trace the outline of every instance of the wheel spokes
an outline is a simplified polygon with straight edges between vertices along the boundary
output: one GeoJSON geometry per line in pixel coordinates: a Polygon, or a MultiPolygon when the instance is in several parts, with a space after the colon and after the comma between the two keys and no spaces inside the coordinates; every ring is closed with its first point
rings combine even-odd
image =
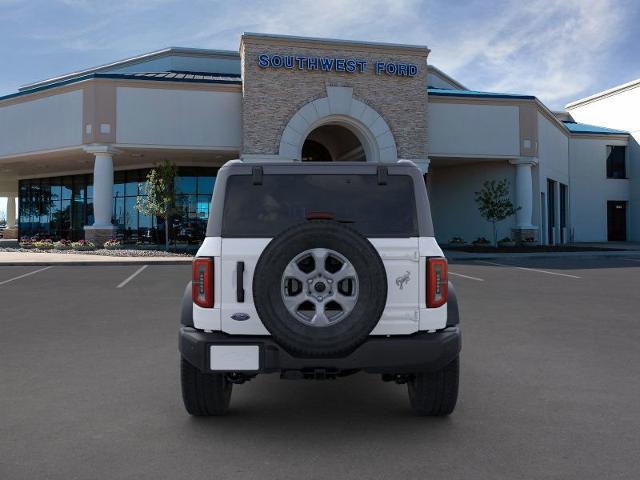
{"type": "Polygon", "coordinates": [[[309,275],[300,269],[296,262],[290,262],[285,269],[283,273],[283,278],[290,278],[295,279],[303,283],[304,283],[309,275]]]}
{"type": "Polygon", "coordinates": [[[344,262],[340,269],[336,273],[330,274],[335,282],[339,282],[345,279],[350,278],[356,278],[356,273],[355,269],[352,264],[348,262],[344,262]]]}
{"type": "Polygon", "coordinates": [[[343,294],[339,292],[336,292],[333,299],[341,308],[343,313],[349,312],[354,308],[357,301],[357,296],[355,295],[348,296],[343,294]]]}
{"type": "Polygon", "coordinates": [[[307,300],[306,295],[299,294],[292,296],[283,296],[283,302],[288,311],[294,315],[298,315],[298,311],[300,306],[307,300]]]}
{"type": "Polygon", "coordinates": [[[326,260],[329,254],[329,250],[321,248],[316,248],[311,250],[311,255],[314,261],[314,273],[322,273],[322,274],[326,273],[325,266],[326,260]]]}
{"type": "Polygon", "coordinates": [[[314,326],[322,327],[330,324],[330,321],[326,314],[325,309],[323,303],[317,303],[315,306],[316,309],[314,314],[310,321],[310,323],[314,326]]]}
{"type": "Polygon", "coordinates": [[[289,313],[305,325],[316,327],[327,327],[337,323],[350,314],[355,307],[358,299],[359,280],[356,270],[347,258],[339,252],[325,248],[313,248],[300,253],[294,257],[284,269],[282,277],[281,293],[284,306],[289,313]]]}

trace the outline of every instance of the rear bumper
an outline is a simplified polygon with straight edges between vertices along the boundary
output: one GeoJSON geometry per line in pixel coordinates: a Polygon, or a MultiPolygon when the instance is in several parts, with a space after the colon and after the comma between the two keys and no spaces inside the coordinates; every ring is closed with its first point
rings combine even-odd
{"type": "Polygon", "coordinates": [[[257,345],[259,349],[259,370],[253,372],[271,373],[291,370],[299,371],[323,369],[328,371],[363,370],[370,373],[403,374],[407,373],[439,370],[456,358],[461,348],[461,331],[458,326],[450,327],[435,333],[420,332],[404,336],[372,336],[350,354],[336,358],[300,358],[292,355],[279,346],[270,336],[248,336],[230,335],[220,332],[205,333],[192,327],[182,326],[180,332],[179,348],[183,358],[203,372],[210,372],[210,352],[213,345],[257,345]]]}

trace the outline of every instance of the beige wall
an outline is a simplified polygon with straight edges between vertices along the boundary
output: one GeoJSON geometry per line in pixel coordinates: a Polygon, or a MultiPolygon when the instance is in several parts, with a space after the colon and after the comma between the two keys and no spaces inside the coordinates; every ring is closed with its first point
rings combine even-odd
{"type": "Polygon", "coordinates": [[[429,126],[428,135],[429,155],[463,156],[468,155],[503,156],[516,157],[520,155],[519,138],[519,109],[517,105],[501,105],[454,103],[443,103],[439,101],[429,103],[428,118],[429,126]]]}
{"type": "MultiPolygon", "coordinates": [[[[449,242],[453,237],[460,236],[469,243],[482,235],[487,239],[492,240],[492,225],[481,217],[475,199],[475,193],[483,188],[483,181],[508,179],[511,199],[515,203],[515,168],[506,161],[484,161],[476,163],[468,163],[452,166],[431,166],[429,172],[429,194],[436,239],[441,243],[449,242]]],[[[498,239],[511,235],[511,230],[515,225],[515,215],[497,224],[498,239]]]]}
{"type": "MultiPolygon", "coordinates": [[[[629,181],[607,180],[607,183],[629,183],[629,202],[628,239],[635,241],[640,241],[640,82],[604,96],[568,107],[568,111],[576,121],[617,129],[629,131],[627,173],[629,181]]],[[[616,197],[611,196],[611,200],[621,199],[622,190],[615,193],[616,197]]],[[[572,163],[574,155],[572,151],[572,163]]],[[[609,195],[615,195],[611,191],[609,195]]],[[[594,236],[595,232],[589,235],[594,236]]],[[[571,172],[575,172],[575,167],[571,172]]]]}
{"type": "Polygon", "coordinates": [[[194,89],[173,89],[126,87],[117,87],[117,132],[116,139],[118,144],[193,147],[227,150],[239,150],[241,137],[241,94],[239,90],[217,91],[194,89]]]}
{"type": "Polygon", "coordinates": [[[427,104],[426,79],[428,49],[422,48],[384,47],[351,42],[325,44],[311,41],[285,39],[281,41],[254,36],[244,36],[241,46],[241,53],[243,73],[243,154],[278,154],[282,133],[290,118],[303,106],[311,101],[327,96],[327,86],[353,87],[353,98],[362,101],[380,114],[389,126],[396,142],[399,158],[414,159],[426,159],[427,104]],[[263,68],[258,67],[258,55],[263,53],[290,55],[360,58],[369,61],[365,73],[349,73],[263,68]],[[373,64],[377,61],[412,63],[418,65],[418,74],[413,77],[395,77],[375,74],[373,64]]]}
{"type": "Polygon", "coordinates": [[[627,179],[606,179],[606,169],[607,145],[627,145],[627,141],[613,138],[579,137],[573,137],[570,141],[570,168],[571,172],[569,193],[571,206],[571,225],[576,241],[587,241],[598,242],[607,241],[607,201],[630,201],[632,193],[631,181],[627,179]]]}
{"type": "Polygon", "coordinates": [[[4,173],[0,175],[0,197],[4,197],[10,195],[17,196],[18,192],[18,182],[17,178],[13,175],[9,175],[4,173]]]}
{"type": "Polygon", "coordinates": [[[94,143],[114,143],[116,139],[116,82],[112,80],[99,80],[87,82],[83,89],[83,143],[87,144],[94,143]]]}
{"type": "Polygon", "coordinates": [[[0,108],[0,157],[16,154],[74,146],[82,144],[83,90],[74,90],[63,93],[37,98],[27,101],[22,100],[18,103],[3,104],[0,108]]]}

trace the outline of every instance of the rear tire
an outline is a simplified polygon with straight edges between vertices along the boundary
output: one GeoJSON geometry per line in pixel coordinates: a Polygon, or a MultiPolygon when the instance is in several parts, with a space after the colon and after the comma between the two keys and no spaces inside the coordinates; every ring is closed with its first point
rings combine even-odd
{"type": "Polygon", "coordinates": [[[413,411],[416,415],[425,416],[445,416],[451,414],[454,410],[457,402],[459,383],[459,356],[456,359],[442,369],[435,372],[424,372],[415,374],[408,382],[408,389],[410,404],[413,411]]]}
{"type": "Polygon", "coordinates": [[[217,373],[211,374],[205,374],[200,371],[183,358],[181,358],[181,383],[183,400],[185,408],[190,415],[199,416],[218,416],[223,415],[227,412],[230,402],[233,384],[228,380],[224,374],[217,373]]]}

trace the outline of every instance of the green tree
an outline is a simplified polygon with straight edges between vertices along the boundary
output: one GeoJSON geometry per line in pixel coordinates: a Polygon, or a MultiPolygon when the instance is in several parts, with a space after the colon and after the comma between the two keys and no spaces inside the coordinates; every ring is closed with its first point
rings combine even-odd
{"type": "Polygon", "coordinates": [[[482,217],[492,224],[493,238],[493,246],[497,245],[497,231],[496,224],[501,221],[515,214],[520,207],[516,208],[510,200],[509,184],[506,178],[497,182],[494,180],[484,182],[483,187],[479,192],[475,192],[475,200],[478,206],[478,209],[482,217]]]}
{"type": "Polygon", "coordinates": [[[146,183],[141,185],[146,196],[138,196],[135,208],[144,215],[160,217],[164,218],[165,230],[165,249],[169,250],[169,222],[176,209],[175,178],[177,174],[177,166],[171,162],[166,160],[154,168],[147,174],[146,183]]]}

